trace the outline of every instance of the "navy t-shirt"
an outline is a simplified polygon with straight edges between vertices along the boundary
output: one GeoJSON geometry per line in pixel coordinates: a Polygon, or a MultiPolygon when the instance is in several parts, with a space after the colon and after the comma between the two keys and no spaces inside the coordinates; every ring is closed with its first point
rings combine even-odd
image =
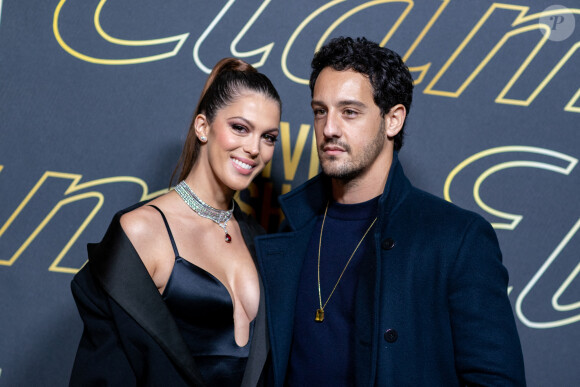
{"type": "MultiPolygon", "coordinates": [[[[354,384],[354,360],[353,362],[355,292],[358,278],[358,270],[362,258],[372,256],[375,224],[366,236],[353,257],[337,287],[324,309],[324,322],[315,322],[316,311],[320,306],[318,292],[318,277],[317,273],[319,240],[323,217],[321,213],[310,241],[299,283],[295,313],[293,339],[286,382],[290,386],[345,386],[354,384]]],[[[321,297],[324,305],[353,251],[377,215],[378,197],[369,201],[350,205],[331,202],[328,209],[322,236],[320,267],[321,297]]]]}

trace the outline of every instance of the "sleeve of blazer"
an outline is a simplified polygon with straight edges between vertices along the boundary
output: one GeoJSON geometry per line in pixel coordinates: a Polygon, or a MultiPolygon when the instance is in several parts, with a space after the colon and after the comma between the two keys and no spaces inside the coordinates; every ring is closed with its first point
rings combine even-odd
{"type": "Polygon", "coordinates": [[[84,329],[77,352],[70,380],[70,386],[136,386],[136,379],[128,360],[121,346],[116,327],[111,316],[109,304],[110,300],[94,279],[88,264],[75,276],[71,284],[72,292],[84,325],[84,329]]]}
{"type": "Polygon", "coordinates": [[[507,294],[508,274],[503,264],[498,242],[494,231],[490,224],[478,215],[466,229],[453,267],[449,287],[449,301],[457,372],[462,385],[495,386],[525,386],[525,377],[522,352],[513,314],[507,294]]]}

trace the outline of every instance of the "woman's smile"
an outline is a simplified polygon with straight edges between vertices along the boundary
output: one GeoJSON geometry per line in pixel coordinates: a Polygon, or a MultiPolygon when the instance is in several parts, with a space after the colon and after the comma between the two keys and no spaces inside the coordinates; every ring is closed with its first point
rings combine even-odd
{"type": "Polygon", "coordinates": [[[252,173],[252,171],[255,167],[255,163],[250,161],[251,160],[244,159],[244,161],[238,158],[232,157],[231,159],[234,166],[239,172],[245,175],[248,175],[252,173]]]}

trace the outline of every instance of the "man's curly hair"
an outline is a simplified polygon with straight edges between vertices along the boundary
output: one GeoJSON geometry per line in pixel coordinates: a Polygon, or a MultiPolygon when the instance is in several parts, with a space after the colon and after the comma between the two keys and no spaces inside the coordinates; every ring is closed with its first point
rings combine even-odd
{"type": "MultiPolygon", "coordinates": [[[[380,109],[383,116],[388,113],[393,106],[400,103],[405,107],[408,116],[412,102],[413,80],[409,71],[399,55],[390,49],[381,47],[376,43],[369,41],[364,37],[353,39],[349,37],[339,37],[332,40],[317,51],[311,63],[312,71],[309,83],[312,95],[316,81],[320,73],[324,68],[329,67],[337,71],[352,70],[367,76],[373,89],[373,100],[380,109]]],[[[405,124],[394,140],[394,149],[398,151],[402,147],[405,124]]]]}

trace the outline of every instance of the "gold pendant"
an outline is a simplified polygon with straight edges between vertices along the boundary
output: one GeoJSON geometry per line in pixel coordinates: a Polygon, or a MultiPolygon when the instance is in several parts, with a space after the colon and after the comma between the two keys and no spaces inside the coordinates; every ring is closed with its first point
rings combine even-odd
{"type": "Polygon", "coordinates": [[[324,318],[324,310],[322,309],[317,309],[316,314],[315,321],[318,322],[323,322],[324,318]]]}

